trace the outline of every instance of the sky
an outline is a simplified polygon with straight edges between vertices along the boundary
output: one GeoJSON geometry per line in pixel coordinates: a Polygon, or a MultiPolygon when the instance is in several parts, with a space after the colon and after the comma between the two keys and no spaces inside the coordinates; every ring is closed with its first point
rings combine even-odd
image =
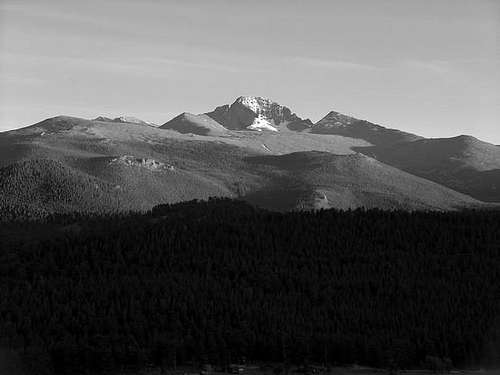
{"type": "Polygon", "coordinates": [[[87,118],[128,115],[162,124],[182,112],[202,113],[246,95],[265,96],[289,107],[301,117],[317,121],[332,110],[380,124],[429,137],[448,137],[467,133],[489,142],[500,144],[500,0],[488,0],[172,0],[0,0],[0,131],[21,127],[61,114],[87,118]]]}

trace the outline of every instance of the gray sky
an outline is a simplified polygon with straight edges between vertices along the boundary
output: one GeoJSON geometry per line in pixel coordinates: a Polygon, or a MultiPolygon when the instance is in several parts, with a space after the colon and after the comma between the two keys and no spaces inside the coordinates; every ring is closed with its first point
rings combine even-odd
{"type": "Polygon", "coordinates": [[[500,145],[500,1],[496,0],[233,0],[0,0],[0,131],[28,125],[59,114],[84,117],[130,115],[161,124],[183,111],[198,113],[211,110],[216,106],[231,102],[239,95],[266,96],[288,106],[300,116],[318,120],[331,110],[430,137],[452,136],[466,133],[500,145]]]}

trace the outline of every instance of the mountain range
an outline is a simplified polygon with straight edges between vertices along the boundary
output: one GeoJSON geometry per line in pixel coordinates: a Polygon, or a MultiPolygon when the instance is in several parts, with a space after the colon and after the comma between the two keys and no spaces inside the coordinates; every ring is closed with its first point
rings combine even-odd
{"type": "Polygon", "coordinates": [[[282,211],[301,209],[336,208],[346,209],[359,207],[389,209],[454,210],[468,208],[495,208],[500,200],[500,147],[469,136],[437,139],[431,139],[361,120],[332,111],[316,123],[300,117],[287,107],[262,97],[242,96],[231,103],[202,114],[183,113],[159,126],[136,118],[124,116],[116,118],[100,116],[90,120],[66,116],[57,116],[24,128],[0,133],[0,217],[7,220],[44,217],[56,213],[106,213],[118,211],[144,211],[158,204],[219,196],[239,198],[268,209],[282,211]]]}

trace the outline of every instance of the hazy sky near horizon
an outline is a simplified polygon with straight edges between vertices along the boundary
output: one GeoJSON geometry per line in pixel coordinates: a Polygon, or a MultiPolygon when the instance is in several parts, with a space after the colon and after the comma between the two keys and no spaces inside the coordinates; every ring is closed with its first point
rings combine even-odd
{"type": "Polygon", "coordinates": [[[130,115],[162,124],[181,112],[201,113],[232,101],[240,95],[266,96],[288,106],[300,116],[316,121],[332,110],[429,137],[447,137],[462,134],[469,134],[500,145],[500,1],[496,0],[212,0],[85,0],[0,0],[0,131],[29,125],[48,117],[62,114],[85,117],[130,115]]]}

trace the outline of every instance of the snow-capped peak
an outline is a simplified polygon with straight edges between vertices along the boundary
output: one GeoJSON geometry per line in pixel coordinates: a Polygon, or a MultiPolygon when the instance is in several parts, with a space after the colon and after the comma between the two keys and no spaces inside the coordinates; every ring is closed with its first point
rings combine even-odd
{"type": "Polygon", "coordinates": [[[260,131],[265,130],[277,131],[280,125],[289,123],[291,119],[296,117],[289,109],[267,98],[256,96],[241,96],[236,100],[235,104],[243,106],[254,113],[255,118],[253,120],[252,124],[246,127],[247,129],[260,131]]]}
{"type": "Polygon", "coordinates": [[[243,130],[247,129],[254,130],[265,130],[278,131],[289,124],[304,121],[287,108],[270,99],[257,96],[240,96],[230,105],[219,106],[213,111],[206,114],[226,128],[233,130],[243,130]]]}
{"type": "Polygon", "coordinates": [[[235,101],[238,103],[246,107],[251,110],[257,114],[258,114],[263,110],[270,107],[273,104],[279,106],[278,104],[267,98],[252,96],[241,96],[235,101]]]}

